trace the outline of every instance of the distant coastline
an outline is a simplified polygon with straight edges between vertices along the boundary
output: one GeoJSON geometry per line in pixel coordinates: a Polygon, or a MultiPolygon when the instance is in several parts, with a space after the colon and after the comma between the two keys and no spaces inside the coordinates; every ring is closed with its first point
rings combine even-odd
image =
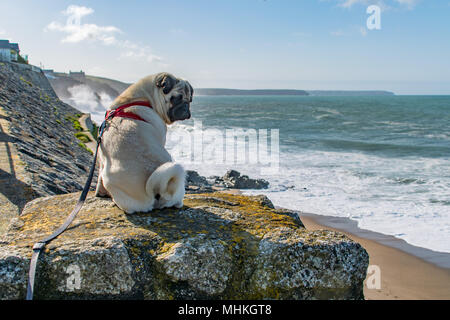
{"type": "MultiPolygon", "coordinates": [[[[95,93],[97,98],[101,96],[101,93],[106,93],[113,99],[130,86],[130,83],[125,83],[117,80],[88,75],[81,71],[65,73],[61,72],[56,72],[52,70],[43,70],[45,74],[59,97],[64,100],[71,99],[72,93],[68,89],[83,84],[89,87],[95,93]]],[[[195,96],[229,96],[244,95],[267,96],[271,95],[282,96],[391,96],[396,94],[392,92],[381,90],[309,90],[287,89],[240,89],[218,88],[195,88],[195,96]]]]}
{"type": "Polygon", "coordinates": [[[306,96],[366,96],[395,95],[393,92],[376,90],[366,90],[362,91],[348,90],[313,90],[309,91],[305,90],[285,89],[255,89],[251,90],[239,89],[213,88],[195,88],[195,94],[198,95],[212,96],[225,95],[273,95],[306,96]]]}
{"type": "Polygon", "coordinates": [[[389,91],[377,90],[360,90],[362,91],[356,90],[314,90],[310,91],[307,91],[309,95],[314,96],[385,96],[383,95],[391,96],[396,94],[394,93],[389,91]]]}

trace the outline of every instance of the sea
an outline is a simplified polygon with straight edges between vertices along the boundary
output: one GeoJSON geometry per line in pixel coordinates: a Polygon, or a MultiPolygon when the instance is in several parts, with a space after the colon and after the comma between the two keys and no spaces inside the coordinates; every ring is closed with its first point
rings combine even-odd
{"type": "Polygon", "coordinates": [[[167,145],[175,160],[183,163],[186,169],[195,170],[205,176],[221,176],[229,169],[234,169],[252,178],[264,178],[271,184],[266,190],[246,190],[245,194],[266,194],[276,206],[321,215],[349,218],[357,222],[359,228],[394,236],[416,246],[439,252],[450,252],[450,96],[375,96],[322,97],[318,96],[195,96],[191,107],[192,118],[169,126],[167,145]],[[260,153],[265,151],[264,144],[274,157],[270,164],[260,153]],[[234,134],[239,138],[227,139],[227,133],[234,134]],[[270,165],[272,170],[263,170],[270,165]],[[224,160],[231,153],[232,157],[224,160]]]}

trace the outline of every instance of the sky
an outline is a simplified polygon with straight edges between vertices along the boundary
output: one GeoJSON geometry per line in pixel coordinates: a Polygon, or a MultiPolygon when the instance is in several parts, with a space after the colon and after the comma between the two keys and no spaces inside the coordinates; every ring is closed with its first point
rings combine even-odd
{"type": "Polygon", "coordinates": [[[153,73],[167,71],[186,79],[195,87],[258,89],[353,90],[388,90],[400,94],[450,94],[450,0],[234,0],[146,1],[130,0],[125,1],[107,0],[82,1],[46,0],[0,0],[0,39],[8,39],[19,44],[22,54],[29,54],[29,63],[62,72],[83,70],[88,74],[131,82],[153,73]],[[374,11],[366,12],[371,4],[380,9],[379,19],[375,20],[374,11]],[[373,29],[374,23],[380,21],[378,28],[373,29]]]}

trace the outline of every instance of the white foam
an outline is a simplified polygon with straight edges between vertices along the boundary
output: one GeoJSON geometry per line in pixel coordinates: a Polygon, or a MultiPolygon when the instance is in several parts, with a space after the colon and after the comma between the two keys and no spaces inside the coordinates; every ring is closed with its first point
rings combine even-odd
{"type": "Polygon", "coordinates": [[[92,120],[98,124],[102,123],[107,107],[112,103],[113,99],[106,92],[101,92],[97,95],[89,86],[82,84],[80,85],[73,86],[67,89],[71,95],[70,99],[62,100],[66,103],[72,105],[81,111],[86,113],[90,113],[92,120]]]}

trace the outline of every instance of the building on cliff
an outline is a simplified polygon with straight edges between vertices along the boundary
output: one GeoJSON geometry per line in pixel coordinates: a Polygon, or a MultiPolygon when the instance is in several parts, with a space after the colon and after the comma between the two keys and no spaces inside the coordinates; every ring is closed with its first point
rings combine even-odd
{"type": "Polygon", "coordinates": [[[55,73],[53,69],[42,69],[42,71],[47,78],[54,79],[56,78],[55,73]]]}
{"type": "Polygon", "coordinates": [[[77,72],[75,72],[69,71],[69,76],[77,80],[83,80],[85,77],[85,73],[83,71],[77,72]]]}
{"type": "Polygon", "coordinates": [[[0,40],[0,61],[15,62],[19,61],[18,60],[19,55],[20,51],[18,43],[10,43],[9,40],[0,40]]]}

